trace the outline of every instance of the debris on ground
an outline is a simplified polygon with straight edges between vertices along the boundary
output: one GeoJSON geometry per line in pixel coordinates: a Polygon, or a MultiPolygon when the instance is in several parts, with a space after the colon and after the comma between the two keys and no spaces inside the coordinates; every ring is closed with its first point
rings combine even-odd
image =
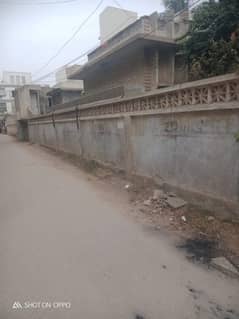
{"type": "Polygon", "coordinates": [[[166,202],[171,208],[176,209],[183,207],[188,203],[182,199],[177,197],[173,197],[169,196],[166,200],[166,202]]]}
{"type": "Polygon", "coordinates": [[[146,200],[142,203],[146,206],[150,206],[151,204],[151,200],[146,200]]]}
{"type": "Polygon", "coordinates": [[[216,219],[212,216],[208,216],[207,219],[209,222],[214,221],[216,219]]]}
{"type": "MultiPolygon", "coordinates": [[[[140,198],[134,198],[134,202],[138,204],[140,204],[144,206],[152,207],[151,211],[154,213],[160,212],[160,210],[168,208],[173,209],[178,209],[183,207],[187,205],[186,201],[176,196],[175,194],[171,193],[167,193],[160,189],[154,189],[152,195],[147,196],[147,199],[144,198],[143,199],[141,195],[140,198]]],[[[132,191],[138,193],[133,188],[132,186],[132,191]]]]}
{"type": "Polygon", "coordinates": [[[187,221],[185,216],[183,216],[181,217],[182,221],[186,222],[187,221]]]}
{"type": "Polygon", "coordinates": [[[176,194],[175,194],[171,192],[167,194],[169,195],[167,196],[172,197],[177,197],[176,194]]]}
{"type": "Polygon", "coordinates": [[[102,179],[107,180],[109,183],[127,191],[130,201],[133,206],[132,213],[139,220],[149,225],[159,229],[163,228],[177,233],[185,240],[189,239],[193,242],[186,242],[187,250],[191,247],[191,259],[209,263],[212,258],[223,256],[232,262],[239,269],[239,219],[234,217],[223,219],[218,217],[217,212],[208,212],[193,206],[172,192],[167,191],[163,188],[147,178],[132,177],[130,181],[126,179],[126,176],[120,172],[111,171],[109,168],[104,168],[93,162],[87,165],[88,171],[102,179]],[[198,253],[192,253],[193,250],[198,253]]]}
{"type": "Polygon", "coordinates": [[[210,265],[215,268],[221,271],[226,274],[234,277],[238,277],[239,279],[239,272],[229,260],[224,257],[217,257],[212,259],[210,265]]]}
{"type": "Polygon", "coordinates": [[[167,198],[167,194],[165,193],[164,192],[164,191],[159,189],[155,189],[153,193],[153,200],[158,200],[162,198],[167,198]]]}
{"type": "Polygon", "coordinates": [[[109,170],[104,169],[100,168],[97,168],[96,173],[95,173],[97,177],[104,179],[109,178],[112,174],[113,173],[109,170]]]}
{"type": "MultiPolygon", "coordinates": [[[[181,235],[185,239],[190,239],[195,243],[190,245],[196,248],[197,246],[202,255],[200,255],[201,261],[209,263],[210,259],[219,256],[224,256],[230,259],[235,265],[239,265],[239,224],[232,221],[234,220],[224,220],[213,214],[199,209],[187,204],[186,201],[178,197],[173,193],[168,193],[161,189],[145,187],[138,191],[136,185],[132,185],[133,195],[132,199],[135,207],[136,214],[143,214],[143,220],[153,225],[154,227],[158,225],[171,231],[175,231],[181,235]],[[172,203],[172,202],[176,204],[171,206],[167,203],[172,203]],[[220,254],[218,254],[218,250],[220,247],[220,254]],[[200,241],[196,240],[200,237],[200,241]]],[[[192,258],[197,259],[198,254],[192,258]]]]}

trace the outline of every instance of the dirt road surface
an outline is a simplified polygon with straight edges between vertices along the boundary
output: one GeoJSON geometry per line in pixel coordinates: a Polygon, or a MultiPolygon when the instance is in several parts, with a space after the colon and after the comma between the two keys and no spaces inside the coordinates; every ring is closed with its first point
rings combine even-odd
{"type": "Polygon", "coordinates": [[[129,208],[127,201],[120,195],[113,191],[107,191],[85,173],[63,160],[39,147],[28,144],[19,143],[7,136],[0,135],[0,313],[0,319],[78,319],[133,319],[137,318],[152,319],[188,319],[239,318],[239,281],[189,262],[183,253],[176,248],[173,240],[163,233],[150,231],[124,214],[129,208]]]}

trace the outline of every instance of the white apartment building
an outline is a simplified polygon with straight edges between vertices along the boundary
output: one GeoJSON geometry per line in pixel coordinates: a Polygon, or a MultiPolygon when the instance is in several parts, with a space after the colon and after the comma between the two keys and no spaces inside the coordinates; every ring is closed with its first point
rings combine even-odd
{"type": "Polygon", "coordinates": [[[32,81],[31,77],[31,73],[23,72],[5,71],[3,71],[2,76],[2,82],[6,84],[10,84],[14,86],[15,85],[19,86],[21,85],[30,84],[32,81]]]}
{"type": "Polygon", "coordinates": [[[4,71],[2,73],[2,79],[0,82],[0,114],[2,114],[6,113],[11,114],[15,113],[14,98],[13,93],[15,89],[21,86],[26,84],[30,84],[32,81],[31,77],[31,73],[24,72],[4,71]]]}

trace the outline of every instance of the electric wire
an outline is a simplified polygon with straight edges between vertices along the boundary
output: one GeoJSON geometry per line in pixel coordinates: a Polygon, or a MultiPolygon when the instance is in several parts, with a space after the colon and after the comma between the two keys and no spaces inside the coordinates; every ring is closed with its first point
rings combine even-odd
{"type": "Polygon", "coordinates": [[[100,0],[95,8],[87,17],[80,25],[76,30],[70,37],[57,51],[43,66],[36,71],[33,75],[34,76],[39,73],[47,67],[53,60],[59,56],[59,55],[64,49],[76,36],[84,26],[89,20],[97,11],[102,4],[103,4],[104,0],[100,0]]]}

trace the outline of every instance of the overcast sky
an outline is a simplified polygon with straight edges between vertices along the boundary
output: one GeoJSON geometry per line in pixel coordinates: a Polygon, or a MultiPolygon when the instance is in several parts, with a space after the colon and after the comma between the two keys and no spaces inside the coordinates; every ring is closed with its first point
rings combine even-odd
{"type": "MultiPolygon", "coordinates": [[[[26,3],[65,1],[63,0],[0,0],[0,36],[1,42],[0,49],[0,72],[4,70],[21,71],[33,72],[33,74],[47,62],[73,33],[87,16],[94,10],[99,0],[75,0],[74,2],[61,4],[26,5],[26,3]]],[[[72,41],[50,65],[35,76],[38,77],[47,73],[64,64],[99,44],[99,14],[106,6],[116,6],[113,0],[104,0],[104,2],[95,14],[72,41]]],[[[140,15],[149,14],[155,11],[163,11],[161,0],[118,0],[118,3],[125,9],[135,11],[140,15]]]]}

